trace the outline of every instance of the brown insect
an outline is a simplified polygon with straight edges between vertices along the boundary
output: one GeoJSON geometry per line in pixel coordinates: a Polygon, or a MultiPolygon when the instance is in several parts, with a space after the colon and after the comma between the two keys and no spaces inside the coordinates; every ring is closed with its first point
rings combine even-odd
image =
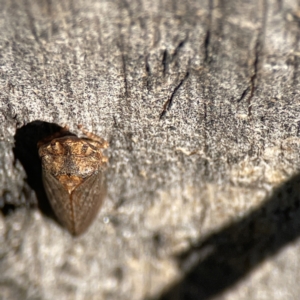
{"type": "Polygon", "coordinates": [[[95,217],[103,201],[106,191],[105,180],[103,172],[106,168],[108,158],[103,155],[101,150],[106,148],[110,145],[103,139],[85,131],[79,126],[88,138],[80,138],[70,132],[67,127],[63,128],[60,132],[46,138],[38,143],[39,155],[42,161],[43,177],[43,181],[46,193],[53,209],[60,222],[74,235],[80,235],[87,229],[95,217]]]}

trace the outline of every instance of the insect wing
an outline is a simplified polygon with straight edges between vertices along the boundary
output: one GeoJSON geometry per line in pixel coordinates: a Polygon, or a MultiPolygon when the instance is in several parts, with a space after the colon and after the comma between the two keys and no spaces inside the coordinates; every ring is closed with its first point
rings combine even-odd
{"type": "Polygon", "coordinates": [[[104,177],[102,172],[98,170],[98,172],[89,177],[81,184],[74,190],[71,196],[72,198],[74,218],[74,235],[78,235],[83,233],[89,226],[97,214],[99,209],[103,202],[104,198],[106,194],[106,189],[104,177]]]}
{"type": "Polygon", "coordinates": [[[46,193],[54,212],[61,223],[71,232],[73,232],[73,218],[72,207],[70,199],[70,195],[68,193],[58,180],[49,173],[43,170],[43,181],[46,193]]]}
{"type": "Polygon", "coordinates": [[[43,179],[46,192],[52,207],[57,217],[64,226],[75,236],[83,233],[89,226],[97,214],[106,194],[106,188],[103,174],[100,171],[89,177],[74,190],[71,195],[67,192],[57,179],[50,174],[44,171],[43,174],[43,179]]]}

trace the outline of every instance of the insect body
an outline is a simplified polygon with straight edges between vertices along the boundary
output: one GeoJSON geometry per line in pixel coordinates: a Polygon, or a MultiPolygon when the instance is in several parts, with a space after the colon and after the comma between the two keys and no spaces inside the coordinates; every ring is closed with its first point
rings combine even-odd
{"type": "Polygon", "coordinates": [[[80,138],[70,132],[65,127],[62,131],[38,143],[39,155],[42,161],[43,179],[45,190],[54,211],[61,223],[74,235],[78,235],[84,232],[89,226],[95,217],[103,201],[106,192],[105,183],[103,172],[106,168],[107,158],[103,155],[101,150],[108,147],[108,143],[104,140],[92,134],[85,132],[90,138],[80,138]]]}

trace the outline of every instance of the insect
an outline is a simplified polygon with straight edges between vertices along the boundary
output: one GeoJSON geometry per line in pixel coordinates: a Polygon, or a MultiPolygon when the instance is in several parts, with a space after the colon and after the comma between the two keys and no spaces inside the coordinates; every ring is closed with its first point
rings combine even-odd
{"type": "Polygon", "coordinates": [[[43,181],[46,193],[50,203],[58,219],[69,231],[72,235],[76,236],[81,234],[89,227],[96,215],[104,199],[106,192],[105,178],[103,173],[107,166],[108,158],[103,155],[102,150],[109,146],[108,142],[97,136],[84,130],[79,125],[79,127],[88,138],[80,138],[69,131],[68,127],[61,128],[61,131],[50,136],[38,143],[38,152],[42,162],[43,181]]]}

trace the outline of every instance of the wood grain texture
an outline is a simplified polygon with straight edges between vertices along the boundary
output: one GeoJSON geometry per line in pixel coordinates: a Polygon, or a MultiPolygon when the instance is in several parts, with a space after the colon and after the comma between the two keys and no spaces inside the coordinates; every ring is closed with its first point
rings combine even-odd
{"type": "Polygon", "coordinates": [[[221,299],[270,299],[292,299],[300,294],[298,265],[299,199],[298,187],[299,157],[299,5],[295,0],[219,1],[134,0],[130,1],[18,1],[0,0],[0,125],[0,205],[20,207],[10,214],[0,218],[0,244],[1,262],[0,289],[4,299],[100,299],[188,299],[204,299],[215,296],[221,299]],[[74,133],[79,124],[109,141],[108,197],[99,216],[87,235],[72,240],[53,220],[42,215],[38,209],[25,209],[23,204],[29,200],[34,202],[35,195],[26,182],[26,174],[21,164],[14,160],[13,149],[15,132],[37,120],[69,126],[74,133]]]}

